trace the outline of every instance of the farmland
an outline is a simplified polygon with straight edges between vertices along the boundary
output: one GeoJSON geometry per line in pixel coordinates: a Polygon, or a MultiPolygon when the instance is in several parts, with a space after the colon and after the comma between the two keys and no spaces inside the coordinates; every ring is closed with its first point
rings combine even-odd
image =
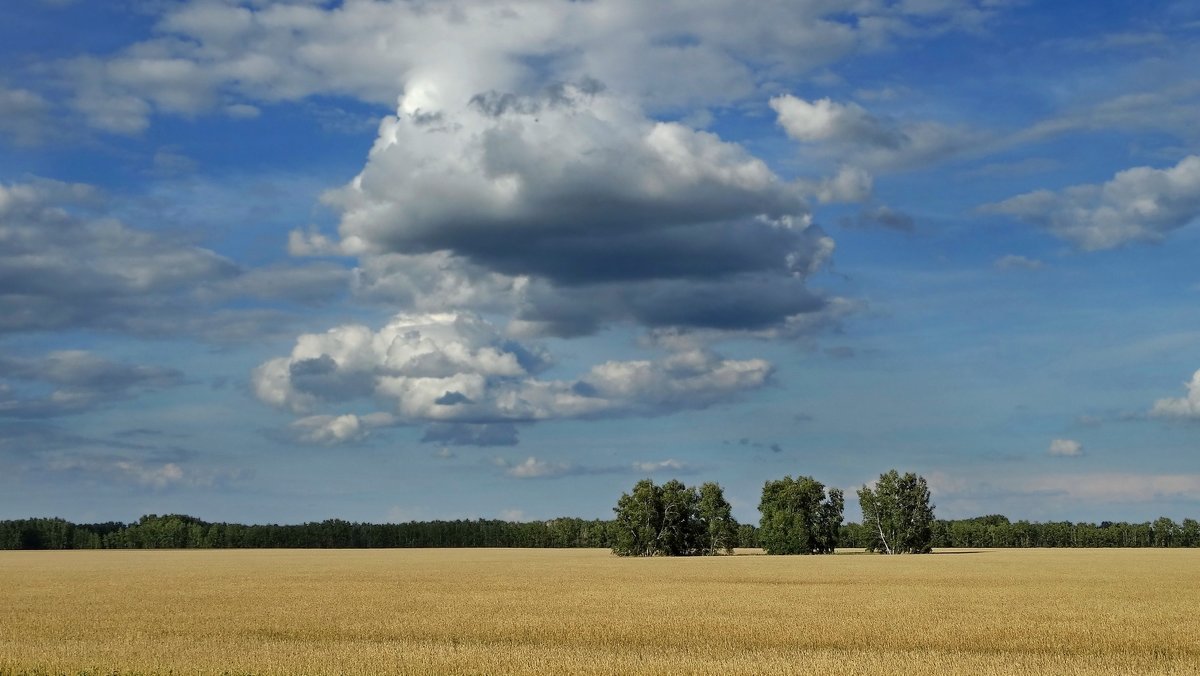
{"type": "Polygon", "coordinates": [[[1200,674],[1200,550],[975,550],[900,557],[849,554],[818,557],[617,558],[602,550],[455,549],[451,550],[0,551],[0,673],[212,673],[385,672],[400,673],[869,673],[1200,674]]]}

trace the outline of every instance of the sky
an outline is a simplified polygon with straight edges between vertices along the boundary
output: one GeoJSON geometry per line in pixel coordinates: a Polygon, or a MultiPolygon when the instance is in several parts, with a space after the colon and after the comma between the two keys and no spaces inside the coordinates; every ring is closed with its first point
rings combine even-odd
{"type": "Polygon", "coordinates": [[[1014,519],[1092,521],[1200,517],[1200,73],[1200,6],[1193,2],[958,0],[635,1],[13,0],[0,20],[0,519],[55,515],[76,521],[130,521],[149,513],[186,513],[211,521],[295,523],[330,518],[375,522],[467,518],[608,518],[618,497],[640,479],[720,482],[740,521],[754,522],[763,481],[806,474],[848,493],[847,519],[860,516],[852,492],[891,467],[927,478],[939,518],[1002,513],[1014,519]]]}

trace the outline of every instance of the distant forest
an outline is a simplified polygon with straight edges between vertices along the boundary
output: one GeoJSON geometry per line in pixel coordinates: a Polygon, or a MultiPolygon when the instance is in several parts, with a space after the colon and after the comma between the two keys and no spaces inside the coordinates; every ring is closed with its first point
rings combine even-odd
{"type": "MultiPolygon", "coordinates": [[[[544,521],[461,520],[381,524],[357,523],[334,519],[297,525],[252,525],[212,523],[184,515],[146,515],[134,523],[75,524],[55,517],[0,521],[0,549],[14,550],[53,549],[284,548],[426,548],[430,547],[611,548],[615,541],[615,521],[561,518],[544,521]]],[[[968,519],[934,521],[933,547],[1200,547],[1200,523],[1191,518],[1178,523],[1166,517],[1143,523],[1112,522],[1092,523],[1011,521],[1000,514],[968,519]]],[[[838,547],[863,549],[873,540],[871,531],[859,523],[847,523],[840,527],[838,547]]],[[[736,547],[758,548],[758,527],[742,523],[738,528],[736,547]]]]}

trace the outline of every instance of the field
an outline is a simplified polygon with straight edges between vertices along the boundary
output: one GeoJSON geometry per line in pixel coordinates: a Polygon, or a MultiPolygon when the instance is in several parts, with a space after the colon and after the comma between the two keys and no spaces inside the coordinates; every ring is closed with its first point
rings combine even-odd
{"type": "Polygon", "coordinates": [[[0,552],[0,673],[508,673],[657,673],[1200,674],[1200,550],[990,550],[895,557],[852,555],[809,557],[744,556],[682,559],[620,559],[598,550],[293,550],[0,552]]]}

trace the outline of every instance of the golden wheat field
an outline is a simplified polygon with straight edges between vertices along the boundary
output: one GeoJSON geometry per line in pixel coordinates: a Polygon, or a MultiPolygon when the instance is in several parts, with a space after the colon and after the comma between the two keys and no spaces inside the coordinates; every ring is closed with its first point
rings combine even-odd
{"type": "Polygon", "coordinates": [[[633,673],[1006,674],[1200,674],[1200,550],[989,550],[895,557],[868,555],[622,559],[600,550],[458,550],[298,550],[0,552],[0,673],[192,673],[629,674],[633,673]]]}

